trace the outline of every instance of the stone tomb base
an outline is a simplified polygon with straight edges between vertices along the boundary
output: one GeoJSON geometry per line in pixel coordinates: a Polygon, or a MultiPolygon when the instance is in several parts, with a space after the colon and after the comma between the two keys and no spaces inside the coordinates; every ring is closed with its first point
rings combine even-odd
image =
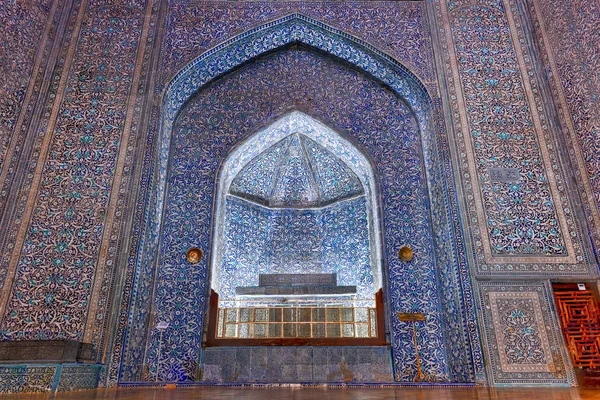
{"type": "Polygon", "coordinates": [[[307,346],[287,347],[273,346],[269,347],[208,347],[203,352],[202,381],[209,383],[269,383],[350,382],[368,383],[373,382],[393,382],[391,362],[391,350],[386,346],[369,347],[347,346],[339,347],[319,346],[311,347],[307,346]]]}

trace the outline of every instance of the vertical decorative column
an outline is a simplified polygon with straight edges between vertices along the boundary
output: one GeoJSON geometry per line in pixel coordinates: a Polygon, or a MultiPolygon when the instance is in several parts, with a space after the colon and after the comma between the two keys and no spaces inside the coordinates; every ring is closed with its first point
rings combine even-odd
{"type": "Polygon", "coordinates": [[[122,185],[131,165],[129,137],[135,126],[133,115],[136,111],[137,97],[149,29],[152,5],[143,0],[131,0],[115,6],[110,1],[75,1],[66,32],[64,46],[60,51],[63,73],[54,77],[52,92],[42,114],[39,138],[34,147],[24,184],[30,194],[19,199],[16,229],[9,234],[8,247],[13,250],[1,263],[7,271],[7,290],[3,291],[0,304],[3,340],[32,339],[69,339],[94,341],[101,356],[111,298],[116,253],[107,242],[114,243],[119,237],[111,230],[113,221],[122,214],[123,204],[116,196],[126,193],[122,185]]]}
{"type": "Polygon", "coordinates": [[[597,268],[578,208],[579,197],[568,178],[570,164],[563,164],[559,138],[552,123],[552,100],[543,98],[542,82],[525,25],[525,16],[515,0],[487,1],[460,0],[456,1],[436,0],[431,2],[436,21],[447,101],[452,126],[454,162],[463,196],[463,216],[472,274],[475,280],[487,279],[479,284],[479,301],[483,311],[484,344],[491,365],[488,373],[491,384],[541,384],[564,385],[574,384],[569,360],[565,356],[563,339],[557,335],[550,288],[546,280],[578,277],[590,279],[597,275],[597,268]],[[507,282],[507,278],[521,278],[518,283],[507,282]]]}

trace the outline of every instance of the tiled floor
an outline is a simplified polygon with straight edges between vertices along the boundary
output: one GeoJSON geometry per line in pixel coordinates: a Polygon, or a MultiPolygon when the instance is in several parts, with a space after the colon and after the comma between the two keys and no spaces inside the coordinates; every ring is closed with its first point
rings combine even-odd
{"type": "Polygon", "coordinates": [[[402,387],[389,389],[373,388],[369,389],[355,388],[336,389],[330,388],[244,388],[189,387],[175,389],[153,388],[138,388],[102,389],[94,391],[83,391],[58,394],[54,396],[46,395],[10,395],[11,398],[25,400],[57,398],[55,399],[100,400],[136,400],[140,399],[159,400],[256,400],[279,399],[306,400],[368,400],[391,399],[446,400],[473,400],[486,399],[515,400],[519,399],[534,400],[600,399],[600,389],[537,388],[433,388],[427,389],[402,387]]]}

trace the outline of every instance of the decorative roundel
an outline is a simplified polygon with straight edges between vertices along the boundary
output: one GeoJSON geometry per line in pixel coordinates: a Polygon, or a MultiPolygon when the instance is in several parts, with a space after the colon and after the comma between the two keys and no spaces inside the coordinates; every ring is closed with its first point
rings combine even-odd
{"type": "Polygon", "coordinates": [[[194,247],[189,249],[186,254],[186,259],[189,263],[193,264],[196,264],[201,261],[203,254],[202,250],[199,249],[194,247]]]}
{"type": "Polygon", "coordinates": [[[399,249],[398,254],[400,259],[405,262],[409,262],[412,261],[414,254],[411,248],[407,246],[404,246],[399,249]]]}

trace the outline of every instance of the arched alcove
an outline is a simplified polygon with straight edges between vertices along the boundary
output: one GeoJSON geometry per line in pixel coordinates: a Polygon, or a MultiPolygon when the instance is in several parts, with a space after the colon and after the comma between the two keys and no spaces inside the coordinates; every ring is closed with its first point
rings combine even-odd
{"type": "Polygon", "coordinates": [[[376,308],[376,294],[381,288],[381,247],[379,215],[375,177],[370,163],[358,149],[327,126],[297,110],[285,115],[252,135],[233,150],[223,163],[217,185],[213,230],[211,287],[219,296],[219,313],[218,338],[290,338],[295,337],[362,338],[378,336],[375,327],[369,331],[369,320],[355,321],[354,316],[376,308]],[[346,324],[327,325],[330,329],[326,333],[324,323],[311,323],[320,310],[336,305],[345,313],[346,324]],[[241,313],[252,315],[286,309],[283,330],[280,324],[256,323],[248,316],[241,322],[241,313]],[[231,311],[236,309],[236,321],[221,321],[231,311]],[[312,311],[314,318],[304,317],[304,323],[297,323],[300,316],[312,311]]]}
{"type": "MultiPolygon", "coordinates": [[[[376,183],[372,168],[365,156],[348,141],[320,122],[299,111],[295,111],[281,117],[237,146],[226,159],[222,166],[216,195],[211,270],[211,288],[219,293],[221,302],[240,300],[235,288],[259,285],[259,274],[337,274],[337,285],[357,287],[350,297],[363,300],[374,299],[374,295],[381,287],[381,245],[376,183]]],[[[320,296],[310,296],[312,301],[317,301],[320,296]]]]}
{"type": "Polygon", "coordinates": [[[122,381],[140,380],[145,363],[150,376],[159,380],[194,380],[205,359],[201,359],[202,336],[210,286],[209,260],[215,260],[211,253],[195,266],[185,264],[185,249],[195,246],[210,250],[216,188],[218,171],[235,146],[286,114],[297,105],[300,92],[310,89],[314,94],[304,96],[301,109],[312,118],[357,143],[372,157],[379,184],[374,188],[379,194],[383,245],[380,261],[383,265],[382,285],[385,292],[394,380],[410,380],[416,368],[410,327],[398,320],[396,313],[402,311],[421,311],[428,316],[418,336],[425,345],[421,353],[424,369],[436,380],[473,379],[469,343],[476,331],[467,329],[467,324],[474,316],[464,311],[463,291],[470,293],[470,282],[461,278],[455,255],[443,163],[436,134],[435,107],[419,80],[397,62],[357,39],[300,15],[292,15],[236,37],[203,55],[183,69],[169,85],[164,94],[152,193],[145,210],[145,231],[138,257],[136,289],[132,304],[121,373],[122,381]],[[402,264],[397,257],[398,248],[409,241],[417,256],[410,265],[402,264]],[[452,295],[442,299],[439,294],[446,290],[439,279],[455,282],[452,295]],[[276,85],[264,81],[276,73],[277,65],[286,65],[286,74],[280,74],[276,85]],[[154,324],[158,321],[169,321],[169,329],[159,334],[154,324]],[[148,266],[153,265],[154,284],[148,286],[148,266]],[[288,48],[295,43],[303,44],[301,51],[288,48]],[[446,351],[450,348],[456,350],[451,361],[446,351]],[[220,108],[215,114],[198,114],[220,108]]]}

